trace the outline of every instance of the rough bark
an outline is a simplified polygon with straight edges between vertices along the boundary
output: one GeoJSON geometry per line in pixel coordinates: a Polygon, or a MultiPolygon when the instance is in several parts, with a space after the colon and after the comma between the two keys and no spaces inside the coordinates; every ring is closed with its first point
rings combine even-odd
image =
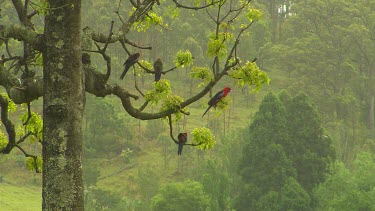
{"type": "Polygon", "coordinates": [[[82,141],[83,95],[84,91],[81,58],[81,36],[80,32],[81,26],[81,2],[74,0],[49,0],[50,8],[54,8],[45,18],[45,35],[46,48],[43,54],[44,67],[43,74],[43,81],[44,85],[43,92],[43,119],[44,123],[43,130],[43,190],[42,194],[43,198],[42,210],[83,210],[83,193],[82,170],[81,160],[82,156],[82,141]]]}

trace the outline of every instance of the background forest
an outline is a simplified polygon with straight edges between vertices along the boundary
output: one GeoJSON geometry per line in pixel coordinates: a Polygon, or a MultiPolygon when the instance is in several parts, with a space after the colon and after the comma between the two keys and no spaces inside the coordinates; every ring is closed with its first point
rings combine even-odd
{"type": "MultiPolygon", "coordinates": [[[[174,124],[174,131],[191,133],[194,128],[207,126],[215,136],[216,144],[213,149],[203,151],[186,145],[181,156],[177,156],[177,145],[170,139],[167,120],[140,121],[132,118],[124,111],[118,98],[110,97],[99,99],[87,94],[84,117],[84,160],[85,210],[356,210],[375,210],[375,82],[375,0],[360,1],[356,0],[255,0],[250,4],[262,12],[262,18],[251,26],[250,30],[241,41],[238,54],[251,61],[254,57],[259,67],[267,73],[272,82],[257,92],[248,87],[240,88],[230,80],[221,81],[213,90],[213,94],[226,85],[232,86],[232,91],[228,96],[230,103],[226,110],[211,110],[205,118],[201,117],[207,105],[208,96],[188,108],[190,114],[174,124]]],[[[153,8],[154,13],[163,15],[163,19],[148,25],[135,25],[128,37],[139,45],[152,44],[153,50],[141,50],[142,59],[152,62],[159,58],[163,59],[165,68],[173,68],[175,55],[179,51],[191,50],[196,65],[211,67],[211,61],[204,59],[208,49],[207,40],[213,23],[205,12],[195,12],[168,7],[161,0],[161,5],[153,8]]],[[[29,170],[23,153],[15,150],[9,155],[0,154],[0,210],[41,210],[41,174],[29,170]]],[[[89,25],[98,31],[108,30],[110,21],[117,20],[118,1],[85,0],[83,4],[83,26],[89,25]]],[[[190,96],[200,84],[190,78],[191,67],[187,66],[164,76],[174,82],[175,93],[183,97],[190,96]]],[[[120,45],[107,50],[112,59],[112,80],[133,91],[135,84],[124,82],[134,80],[132,74],[128,74],[124,81],[117,80],[123,69],[122,65],[127,57],[120,45]]],[[[140,69],[136,68],[138,86],[144,89],[152,89],[154,75],[141,73],[140,69]]],[[[0,22],[13,23],[16,18],[10,4],[2,2],[0,22]]],[[[92,54],[92,59],[99,69],[105,69],[105,63],[99,54],[92,54]]],[[[36,154],[41,152],[40,146],[35,142],[28,142],[25,149],[36,154]]],[[[41,113],[42,99],[33,103],[34,112],[41,113]]],[[[27,107],[20,107],[11,115],[18,116],[26,111],[27,107]]],[[[130,13],[130,8],[120,8],[119,14],[130,13]]],[[[18,126],[22,131],[22,118],[18,126]]],[[[5,139],[4,131],[0,139],[5,139]]]]}

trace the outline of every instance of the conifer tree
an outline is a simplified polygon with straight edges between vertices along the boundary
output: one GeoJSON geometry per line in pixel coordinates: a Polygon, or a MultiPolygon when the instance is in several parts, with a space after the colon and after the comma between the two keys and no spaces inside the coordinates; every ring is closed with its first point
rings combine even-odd
{"type": "Polygon", "coordinates": [[[327,168],[329,164],[335,157],[335,152],[332,146],[331,140],[328,136],[323,134],[323,130],[321,120],[317,110],[311,103],[309,98],[306,94],[301,92],[294,97],[290,103],[285,105],[286,109],[286,114],[289,138],[284,147],[288,157],[292,160],[293,164],[297,171],[298,182],[304,187],[307,192],[311,193],[312,190],[316,185],[324,180],[324,176],[327,172],[327,168]]]}

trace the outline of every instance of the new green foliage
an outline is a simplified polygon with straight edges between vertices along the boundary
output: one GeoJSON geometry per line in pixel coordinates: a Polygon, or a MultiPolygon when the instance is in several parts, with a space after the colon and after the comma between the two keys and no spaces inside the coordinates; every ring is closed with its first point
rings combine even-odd
{"type": "Polygon", "coordinates": [[[36,156],[38,157],[33,158],[35,157],[27,157],[26,160],[26,165],[29,170],[32,171],[42,172],[43,161],[41,156],[36,156]]]}
{"type": "Polygon", "coordinates": [[[203,128],[196,128],[191,132],[193,136],[193,143],[195,144],[199,144],[197,147],[201,149],[209,149],[213,148],[216,142],[211,131],[207,128],[205,127],[201,127],[203,128]]]}
{"type": "Polygon", "coordinates": [[[193,57],[190,51],[188,50],[184,51],[180,50],[181,51],[178,51],[175,57],[174,64],[175,62],[176,67],[180,67],[184,68],[185,64],[187,66],[189,66],[193,64],[193,57]]]}
{"type": "Polygon", "coordinates": [[[214,77],[211,70],[207,67],[205,67],[193,66],[190,72],[190,77],[193,78],[204,80],[205,81],[201,83],[197,86],[199,87],[206,84],[210,82],[214,79],[214,77]]]}
{"type": "Polygon", "coordinates": [[[241,66],[238,68],[233,69],[229,74],[232,78],[237,79],[237,85],[240,87],[244,87],[242,86],[246,85],[250,87],[253,87],[253,91],[258,91],[260,90],[260,86],[264,84],[269,84],[270,80],[267,74],[259,68],[255,62],[251,62],[247,61],[245,65],[241,66]]]}
{"type": "Polygon", "coordinates": [[[165,79],[162,79],[154,83],[154,87],[153,90],[148,91],[145,96],[145,100],[151,103],[152,104],[157,104],[159,101],[172,93],[171,90],[171,86],[170,81],[165,79]]]}

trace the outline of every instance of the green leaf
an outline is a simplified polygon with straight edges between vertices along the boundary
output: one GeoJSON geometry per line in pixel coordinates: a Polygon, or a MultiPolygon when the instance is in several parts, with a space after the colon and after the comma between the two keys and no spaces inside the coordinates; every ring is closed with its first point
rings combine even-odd
{"type": "MultiPolygon", "coordinates": [[[[26,160],[26,164],[27,168],[31,171],[35,171],[35,159],[32,157],[27,157],[26,160]]],[[[38,170],[38,172],[41,172],[42,170],[43,163],[42,158],[41,156],[37,156],[36,161],[36,166],[38,170]]]]}
{"type": "Polygon", "coordinates": [[[225,111],[229,106],[230,105],[230,101],[231,101],[229,97],[225,97],[221,99],[216,105],[216,109],[219,111],[225,111]]]}
{"type": "MultiPolygon", "coordinates": [[[[42,140],[43,123],[41,115],[34,112],[31,112],[31,117],[28,122],[26,126],[25,131],[26,133],[31,132],[40,140],[42,140]]],[[[19,117],[22,122],[26,122],[26,121],[28,117],[28,112],[25,112],[19,117]]],[[[35,140],[34,136],[31,136],[31,142],[34,142],[35,140]]]]}
{"type": "Polygon", "coordinates": [[[176,122],[182,118],[182,114],[180,111],[180,104],[184,101],[181,97],[176,95],[172,96],[173,95],[168,95],[164,101],[162,105],[162,111],[172,109],[176,112],[174,113],[175,119],[174,117],[173,122],[176,122]]]}
{"type": "Polygon", "coordinates": [[[157,104],[161,99],[166,98],[170,93],[171,95],[171,86],[169,80],[163,79],[162,79],[157,82],[154,82],[154,89],[150,91],[148,91],[145,95],[145,100],[150,102],[152,104],[157,104]]]}
{"type": "MultiPolygon", "coordinates": [[[[163,18],[154,12],[148,12],[146,16],[143,16],[143,17],[140,21],[134,22],[133,26],[132,24],[133,29],[137,30],[139,32],[144,32],[152,25],[163,25],[163,18]]],[[[135,11],[134,7],[133,6],[133,11],[130,15],[135,11]]]]}
{"type": "Polygon", "coordinates": [[[200,87],[202,85],[206,84],[212,81],[214,77],[211,70],[207,67],[201,67],[195,66],[191,68],[190,77],[192,78],[201,79],[205,81],[205,83],[201,83],[197,86],[200,87]]]}
{"type": "Polygon", "coordinates": [[[248,85],[249,87],[253,87],[253,91],[258,91],[260,90],[260,86],[264,84],[269,84],[270,80],[266,72],[261,71],[255,62],[249,62],[249,61],[243,66],[241,66],[232,70],[229,74],[229,76],[235,79],[237,79],[237,84],[239,87],[243,87],[244,85],[248,85]]]}
{"type": "Polygon", "coordinates": [[[201,144],[197,146],[198,148],[203,150],[205,149],[209,149],[213,148],[216,143],[216,142],[213,137],[213,135],[209,129],[205,127],[201,127],[203,128],[196,128],[192,131],[193,139],[193,143],[196,144],[201,144]]]}
{"type": "Polygon", "coordinates": [[[225,28],[225,32],[220,32],[217,36],[215,32],[210,33],[209,38],[207,49],[207,55],[210,57],[214,57],[219,56],[217,57],[222,58],[226,56],[227,54],[227,47],[226,43],[227,43],[232,39],[233,35],[232,33],[228,32],[228,29],[231,29],[231,26],[223,25],[222,23],[221,27],[224,28],[225,28]]]}
{"type": "Polygon", "coordinates": [[[256,21],[261,19],[262,14],[258,9],[254,9],[250,7],[248,9],[248,13],[247,11],[246,16],[250,22],[256,21]]]}
{"type": "Polygon", "coordinates": [[[193,58],[191,52],[188,50],[187,50],[184,52],[181,50],[176,54],[174,62],[177,67],[182,67],[182,69],[185,65],[189,66],[193,64],[193,58]]]}

